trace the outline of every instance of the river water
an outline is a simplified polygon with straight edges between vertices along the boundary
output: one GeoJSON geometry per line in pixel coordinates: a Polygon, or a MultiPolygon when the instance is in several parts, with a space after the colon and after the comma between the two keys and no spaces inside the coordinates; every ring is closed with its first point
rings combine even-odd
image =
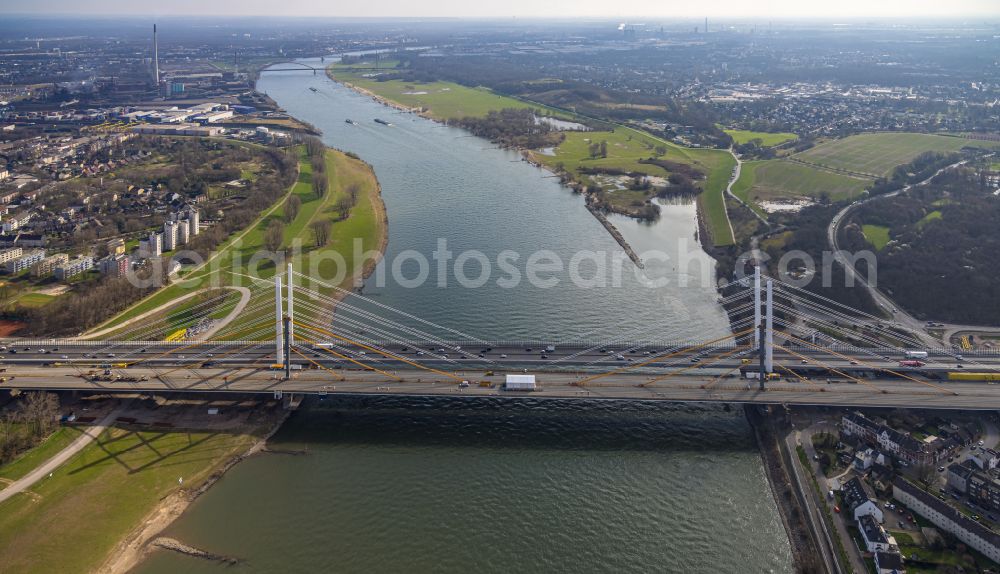
{"type": "MultiPolygon", "coordinates": [[[[138,572],[527,572],[792,572],[789,547],[748,426],[740,411],[634,402],[627,403],[378,398],[328,398],[314,401],[295,414],[271,442],[271,448],[305,454],[266,454],[241,463],[200,499],[166,533],[195,546],[246,560],[236,567],[225,567],[158,551],[138,568],[138,572]]],[[[494,264],[505,249],[519,254],[522,275],[526,258],[541,248],[567,263],[581,250],[620,256],[622,250],[583,205],[583,201],[511,152],[498,150],[464,132],[394,111],[308,71],[265,74],[258,85],[293,115],[321,128],[326,144],[354,152],[374,166],[388,211],[390,236],[381,283],[376,272],[354,304],[402,309],[424,321],[394,314],[393,319],[442,335],[554,341],[628,339],[688,340],[713,338],[728,331],[725,315],[715,302],[713,262],[697,246],[694,205],[682,202],[663,204],[663,217],[651,225],[612,215],[612,220],[636,251],[659,250],[670,259],[645,258],[645,276],[626,259],[619,287],[576,284],[566,268],[546,274],[559,280],[551,289],[524,281],[512,288],[498,284],[497,268],[480,288],[463,288],[450,267],[441,286],[432,266],[429,282],[414,288],[392,280],[392,263],[409,249],[429,258],[442,239],[454,254],[476,249],[494,264]],[[649,288],[648,279],[661,279],[667,284],[649,288]],[[392,122],[390,127],[374,123],[374,117],[392,122]]],[[[412,257],[398,266],[404,277],[414,278],[421,267],[412,257]]],[[[583,278],[596,276],[598,258],[590,258],[578,267],[583,278]]],[[[477,264],[468,264],[465,276],[479,276],[477,264]]]]}

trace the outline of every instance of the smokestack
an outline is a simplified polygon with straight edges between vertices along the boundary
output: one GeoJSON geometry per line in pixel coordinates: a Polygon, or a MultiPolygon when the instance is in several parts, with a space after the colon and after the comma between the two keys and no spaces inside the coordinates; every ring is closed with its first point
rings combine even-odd
{"type": "Polygon", "coordinates": [[[158,63],[158,50],[157,27],[154,23],[153,30],[153,43],[154,53],[153,57],[154,63],[154,81],[157,86],[159,85],[160,79],[158,63]]]}

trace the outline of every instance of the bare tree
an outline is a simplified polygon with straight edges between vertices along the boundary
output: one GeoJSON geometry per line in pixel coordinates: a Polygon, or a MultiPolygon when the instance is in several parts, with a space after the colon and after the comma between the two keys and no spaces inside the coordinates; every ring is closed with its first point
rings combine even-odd
{"type": "Polygon", "coordinates": [[[927,490],[937,479],[937,473],[932,463],[927,461],[919,462],[914,469],[916,479],[923,485],[924,490],[927,490]]]}
{"type": "Polygon", "coordinates": [[[280,220],[274,219],[270,223],[266,229],[264,239],[265,248],[270,251],[275,252],[279,250],[283,242],[285,226],[280,220]]]}
{"type": "Polygon", "coordinates": [[[284,207],[284,219],[286,223],[289,223],[295,219],[299,213],[302,204],[301,200],[298,196],[293,194],[287,200],[284,207]]]}
{"type": "Polygon", "coordinates": [[[330,238],[331,227],[331,222],[325,219],[321,219],[313,222],[310,226],[313,232],[316,247],[321,247],[326,245],[330,238]]]}

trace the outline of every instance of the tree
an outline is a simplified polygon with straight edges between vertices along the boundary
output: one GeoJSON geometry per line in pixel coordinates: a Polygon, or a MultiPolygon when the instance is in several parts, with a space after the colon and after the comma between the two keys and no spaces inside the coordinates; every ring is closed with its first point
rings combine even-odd
{"type": "Polygon", "coordinates": [[[265,246],[269,251],[276,252],[281,246],[283,242],[285,226],[280,220],[275,219],[270,222],[265,232],[264,242],[265,246]]]}
{"type": "Polygon", "coordinates": [[[932,463],[924,461],[917,464],[915,468],[915,477],[923,486],[924,490],[928,489],[930,485],[934,483],[937,479],[937,473],[932,463]]]}
{"type": "Polygon", "coordinates": [[[289,223],[295,219],[300,210],[301,204],[301,200],[298,196],[293,194],[287,200],[284,207],[284,219],[286,223],[289,223]]]}
{"type": "Polygon", "coordinates": [[[314,237],[315,245],[318,248],[326,245],[330,239],[331,229],[331,223],[329,220],[321,219],[310,224],[310,228],[312,229],[314,237]]]}
{"type": "Polygon", "coordinates": [[[314,173],[313,184],[313,188],[315,193],[317,197],[321,198],[325,195],[328,190],[329,185],[328,180],[325,176],[320,177],[316,177],[314,173]]]}
{"type": "Polygon", "coordinates": [[[607,141],[602,141],[600,144],[600,156],[603,158],[607,158],[608,153],[607,148],[607,141]]]}

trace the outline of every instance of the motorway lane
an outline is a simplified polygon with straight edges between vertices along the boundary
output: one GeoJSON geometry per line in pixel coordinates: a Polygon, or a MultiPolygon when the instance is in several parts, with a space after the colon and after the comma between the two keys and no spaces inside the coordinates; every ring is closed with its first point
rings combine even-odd
{"type": "MultiPolygon", "coordinates": [[[[732,352],[732,347],[687,348],[677,356],[671,356],[676,348],[659,346],[638,348],[561,346],[556,351],[543,351],[539,348],[505,346],[456,349],[435,346],[419,348],[394,345],[384,348],[387,352],[412,362],[438,367],[471,368],[495,368],[524,365],[533,368],[545,367],[549,370],[574,370],[582,367],[619,368],[646,362],[650,367],[679,366],[686,362],[712,362],[720,368],[739,366],[746,360],[751,366],[757,363],[756,355],[747,347],[720,359],[721,355],[732,352]]],[[[10,343],[0,349],[0,362],[11,364],[79,363],[89,365],[125,363],[198,364],[205,362],[252,363],[272,363],[276,352],[272,343],[245,344],[228,342],[158,343],[146,345],[131,343],[113,343],[95,346],[69,342],[53,342],[51,346],[36,342],[32,345],[10,343]]],[[[806,347],[789,346],[795,353],[775,349],[775,364],[791,368],[830,366],[839,370],[870,371],[876,369],[908,370],[898,365],[905,357],[900,353],[884,353],[880,350],[857,352],[851,355],[806,347]],[[795,352],[808,358],[802,360],[795,352]]],[[[1000,370],[1000,356],[966,356],[959,363],[951,351],[933,351],[922,371],[985,370],[1000,370]]],[[[330,350],[366,363],[399,365],[400,359],[384,356],[369,348],[343,344],[330,350]]],[[[316,349],[311,345],[297,344],[296,348],[308,358],[292,353],[292,362],[306,364],[311,360],[325,364],[344,362],[323,349],[316,349]]]]}
{"type": "Polygon", "coordinates": [[[586,376],[574,373],[539,373],[539,389],[529,393],[502,391],[503,374],[488,377],[481,371],[457,372],[453,378],[419,371],[396,371],[389,376],[375,372],[358,370],[327,371],[314,369],[294,371],[291,380],[282,380],[280,372],[245,369],[182,369],[166,374],[150,368],[134,368],[123,371],[136,378],[135,382],[90,381],[82,377],[77,369],[66,367],[37,368],[11,365],[7,373],[15,377],[1,386],[25,389],[63,390],[83,390],[103,392],[221,392],[266,393],[277,391],[314,394],[374,394],[530,397],[535,398],[590,398],[843,406],[963,409],[1000,409],[1000,386],[986,383],[950,382],[936,386],[900,379],[872,379],[863,384],[787,381],[770,381],[765,392],[758,391],[756,381],[700,375],[677,375],[650,386],[640,386],[650,380],[650,375],[627,374],[611,375],[581,386],[575,385],[586,376]],[[457,383],[465,378],[472,385],[464,389],[457,383]],[[478,386],[481,380],[494,386],[478,386]]]}

